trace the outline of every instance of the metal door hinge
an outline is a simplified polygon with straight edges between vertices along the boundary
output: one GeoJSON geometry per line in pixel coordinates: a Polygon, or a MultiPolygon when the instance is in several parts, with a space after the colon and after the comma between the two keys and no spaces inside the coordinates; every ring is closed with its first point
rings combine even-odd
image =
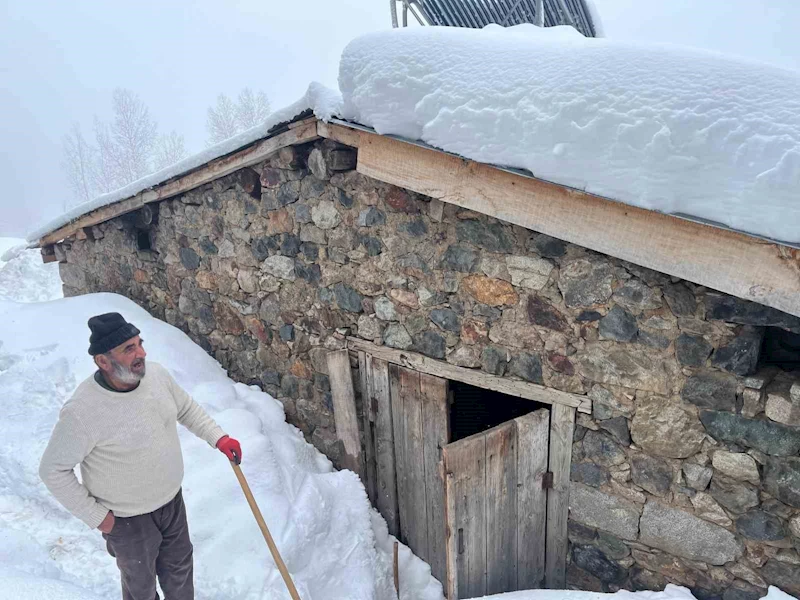
{"type": "Polygon", "coordinates": [[[542,481],[542,489],[553,489],[553,473],[548,471],[543,474],[542,481]]]}

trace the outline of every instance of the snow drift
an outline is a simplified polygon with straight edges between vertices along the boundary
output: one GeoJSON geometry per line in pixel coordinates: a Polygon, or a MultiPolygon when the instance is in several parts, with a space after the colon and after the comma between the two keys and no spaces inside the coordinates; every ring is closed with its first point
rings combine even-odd
{"type": "Polygon", "coordinates": [[[537,177],[652,210],[708,220],[746,232],[789,242],[800,242],[800,73],[700,50],[666,45],[646,45],[585,38],[570,27],[538,28],[532,25],[510,27],[488,26],[482,30],[431,27],[402,29],[366,35],[349,43],[341,58],[339,80],[346,118],[375,128],[377,132],[418,140],[480,162],[526,169],[537,177]]]}
{"type": "Polygon", "coordinates": [[[59,272],[58,263],[43,264],[39,250],[26,249],[25,240],[12,238],[0,238],[0,300],[9,300],[17,302],[42,302],[62,297],[62,286],[59,272]]]}
{"type": "MultiPolygon", "coordinates": [[[[391,564],[392,542],[383,519],[371,508],[362,484],[352,471],[334,471],[329,460],[304,440],[300,431],[286,423],[282,404],[257,388],[231,381],[219,364],[179,330],[152,317],[129,299],[113,294],[92,294],[47,302],[19,303],[0,299],[0,436],[5,442],[0,447],[0,600],[90,599],[119,597],[119,575],[99,533],[68,514],[52,497],[38,478],[38,464],[61,407],[77,385],[95,370],[88,354],[88,317],[117,310],[141,329],[151,359],[163,364],[224,429],[242,442],[244,457],[242,467],[303,599],[386,600],[395,599],[391,564]]],[[[226,458],[184,429],[179,427],[186,467],[183,487],[195,551],[195,578],[198,600],[277,600],[289,597],[226,458]]],[[[441,600],[441,585],[431,577],[429,567],[401,545],[401,577],[405,585],[403,600],[441,600]]]]}

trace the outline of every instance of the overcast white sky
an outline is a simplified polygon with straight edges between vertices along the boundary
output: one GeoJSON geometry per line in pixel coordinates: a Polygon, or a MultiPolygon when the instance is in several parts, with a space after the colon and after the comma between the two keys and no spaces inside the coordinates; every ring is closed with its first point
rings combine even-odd
{"type": "MultiPolygon", "coordinates": [[[[164,132],[174,129],[185,136],[190,153],[204,148],[206,111],[221,91],[234,97],[243,86],[266,91],[275,109],[296,100],[313,79],[335,88],[339,54],[348,41],[359,34],[391,27],[387,0],[222,0],[107,2],[39,0],[2,0],[0,25],[0,236],[24,236],[37,222],[59,213],[65,196],[70,194],[61,170],[61,137],[76,120],[90,137],[93,117],[109,118],[111,92],[116,86],[132,89],[145,101],[164,132]]],[[[596,0],[607,37],[621,40],[666,42],[696,46],[756,59],[800,71],[800,0],[596,0]]]]}

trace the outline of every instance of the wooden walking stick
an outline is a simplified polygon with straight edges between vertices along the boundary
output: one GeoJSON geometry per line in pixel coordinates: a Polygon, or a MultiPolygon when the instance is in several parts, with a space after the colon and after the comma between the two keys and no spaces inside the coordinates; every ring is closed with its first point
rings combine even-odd
{"type": "Polygon", "coordinates": [[[289,592],[292,600],[301,600],[292,580],[276,546],[251,491],[243,473],[238,465],[234,461],[229,461],[240,484],[250,507],[265,539],[274,560],[289,592]]]}
{"type": "Polygon", "coordinates": [[[393,567],[394,583],[396,592],[399,600],[400,595],[399,580],[399,566],[398,555],[399,545],[398,541],[395,541],[393,547],[393,567]]]}

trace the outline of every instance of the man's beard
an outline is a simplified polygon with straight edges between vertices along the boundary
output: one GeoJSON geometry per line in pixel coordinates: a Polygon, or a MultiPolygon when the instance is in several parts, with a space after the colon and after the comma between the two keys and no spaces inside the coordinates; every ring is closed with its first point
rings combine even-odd
{"type": "Polygon", "coordinates": [[[145,376],[145,359],[137,359],[132,363],[130,368],[125,366],[109,356],[112,367],[112,374],[114,378],[125,384],[130,385],[138,383],[145,376]]]}

